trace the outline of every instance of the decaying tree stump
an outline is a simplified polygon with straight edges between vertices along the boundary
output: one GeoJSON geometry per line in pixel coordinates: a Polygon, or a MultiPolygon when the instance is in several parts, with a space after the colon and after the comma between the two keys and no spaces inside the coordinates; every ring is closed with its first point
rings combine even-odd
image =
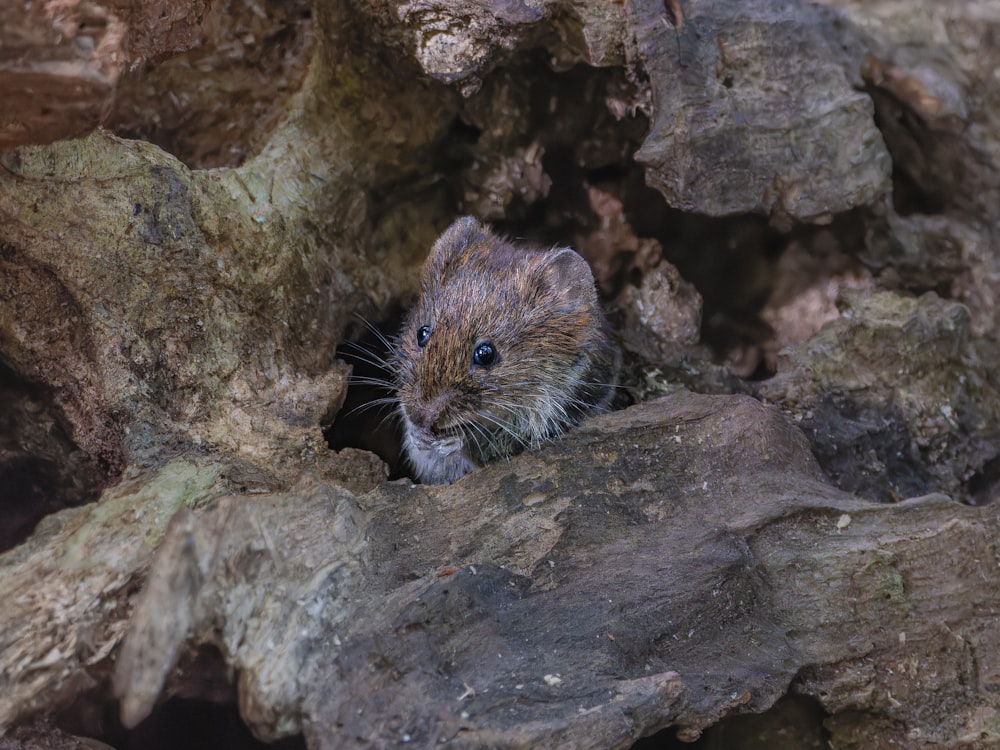
{"type": "Polygon", "coordinates": [[[307,475],[287,494],[222,499],[203,513],[183,513],[174,519],[119,656],[116,674],[126,716],[135,720],[149,711],[179,650],[188,642],[217,644],[239,671],[243,714],[262,737],[303,730],[311,747],[396,746],[407,736],[420,745],[624,748],[637,737],[673,723],[695,733],[733,709],[763,711],[792,683],[830,706],[876,705],[901,728],[882,739],[905,743],[915,732],[928,744],[989,730],[985,713],[997,683],[998,602],[982,602],[981,593],[1000,586],[993,545],[1000,526],[995,508],[973,508],[933,495],[894,505],[872,505],[836,490],[824,481],[803,437],[774,410],[748,398],[681,393],[596,420],[545,451],[488,468],[444,489],[387,484],[358,496],[307,475]],[[963,559],[982,561],[973,577],[963,559]],[[962,649],[940,648],[945,634],[962,649]]]}
{"type": "Polygon", "coordinates": [[[73,746],[73,733],[100,736],[110,710],[134,726],[174,695],[210,698],[197,676],[205,653],[218,654],[246,724],[263,740],[301,736],[308,747],[623,747],[667,727],[689,742],[732,715],[765,712],[790,692],[816,704],[831,748],[1000,747],[1000,559],[1000,380],[998,365],[1000,194],[1000,14],[993,3],[734,0],[590,2],[317,2],[284,6],[118,2],[36,3],[2,10],[0,70],[0,476],[0,598],[0,747],[73,746]],[[590,262],[628,355],[621,410],[595,419],[543,449],[486,467],[447,487],[417,486],[358,445],[333,452],[326,441],[344,433],[349,370],[336,348],[362,332],[357,316],[385,327],[414,294],[415,272],[437,232],[458,212],[474,213],[532,241],[572,243],[590,262]]]}

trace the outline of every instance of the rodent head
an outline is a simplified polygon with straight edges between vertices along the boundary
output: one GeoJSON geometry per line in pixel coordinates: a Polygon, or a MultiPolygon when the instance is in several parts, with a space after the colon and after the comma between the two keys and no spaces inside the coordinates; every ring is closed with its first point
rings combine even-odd
{"type": "MultiPolygon", "coordinates": [[[[520,248],[494,235],[474,218],[458,219],[435,243],[422,271],[420,299],[407,318],[395,346],[396,373],[408,453],[423,481],[452,481],[421,470],[419,454],[464,457],[467,463],[458,475],[493,458],[511,455],[526,446],[534,446],[579,420],[584,413],[604,406],[588,396],[588,378],[593,378],[595,360],[613,358],[613,349],[599,304],[592,273],[585,260],[569,248],[539,250],[520,248]]],[[[612,373],[598,367],[605,381],[601,393],[609,393],[612,373]]]]}

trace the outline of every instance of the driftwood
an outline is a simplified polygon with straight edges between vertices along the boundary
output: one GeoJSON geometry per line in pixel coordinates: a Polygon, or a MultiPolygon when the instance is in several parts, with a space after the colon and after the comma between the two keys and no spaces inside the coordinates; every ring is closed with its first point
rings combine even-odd
{"type": "Polygon", "coordinates": [[[243,715],[263,737],[302,730],[313,747],[396,746],[407,736],[419,746],[626,747],[636,738],[672,724],[692,736],[730,711],[764,711],[792,684],[832,708],[866,703],[901,728],[880,741],[939,743],[988,731],[997,673],[997,602],[982,602],[980,593],[1000,587],[1000,574],[990,562],[1000,523],[996,508],[974,509],[935,495],[890,506],[860,502],[825,483],[802,435],[775,411],[746,397],[708,397],[683,393],[596,420],[536,456],[522,456],[440,489],[394,483],[357,496],[307,475],[289,493],[252,499],[224,498],[205,511],[175,516],[117,662],[117,679],[125,716],[135,721],[149,711],[184,643],[216,643],[239,672],[243,715]],[[963,560],[981,560],[973,576],[963,560]]]}
{"type": "MultiPolygon", "coordinates": [[[[662,726],[679,725],[691,736],[729,712],[765,710],[793,684],[835,712],[859,704],[893,722],[880,741],[944,743],[987,733],[996,680],[996,605],[981,598],[1000,583],[991,556],[1000,521],[995,506],[973,509],[937,495],[884,506],[855,499],[824,482],[804,437],[776,411],[748,398],[680,394],[596,420],[543,451],[488,468],[444,489],[389,483],[361,495],[306,474],[287,494],[224,498],[174,516],[118,657],[117,682],[126,718],[135,721],[151,709],[180,653],[190,643],[213,643],[238,670],[242,714],[264,738],[304,731],[311,747],[394,746],[406,735],[423,747],[446,739],[464,745],[619,747],[662,726]]],[[[116,503],[153,528],[181,504],[212,499],[213,469],[177,460],[137,492],[125,482],[101,502],[106,537],[82,537],[76,525],[42,531],[63,554],[18,561],[25,576],[44,581],[86,551],[93,591],[66,591],[63,600],[25,598],[26,582],[3,576],[9,599],[22,614],[32,608],[40,617],[15,619],[19,644],[48,642],[50,659],[23,659],[19,671],[37,676],[5,694],[8,701],[44,700],[82,677],[83,667],[104,657],[81,647],[117,644],[127,611],[109,620],[89,603],[114,600],[130,583],[129,570],[155,538],[129,550],[112,539],[120,530],[116,503]],[[59,643],[57,610],[78,642],[59,643]]]]}
{"type": "Polygon", "coordinates": [[[1,62],[4,147],[36,142],[0,153],[0,513],[7,512],[0,586],[0,747],[73,746],[69,733],[106,735],[86,711],[95,705],[135,725],[173,695],[216,700],[195,677],[206,652],[220,656],[214,677],[233,677],[241,716],[261,739],[302,736],[307,746],[620,747],[667,727],[688,741],[739,714],[761,713],[792,692],[816,706],[831,747],[999,747],[1000,646],[997,560],[1000,406],[998,375],[1000,132],[996,124],[999,17],[993,3],[779,2],[775,0],[483,3],[436,0],[398,4],[318,0],[310,12],[220,21],[226,4],[167,3],[171,25],[143,22],[160,4],[40,2],[0,11],[0,37],[25,51],[1,62]],[[596,419],[544,449],[475,472],[450,487],[416,487],[358,448],[327,449],[349,385],[336,345],[408,302],[429,241],[461,209],[543,242],[572,242],[589,259],[627,347],[629,408],[596,419]],[[42,81],[30,102],[13,92],[28,77],[42,81]]]}

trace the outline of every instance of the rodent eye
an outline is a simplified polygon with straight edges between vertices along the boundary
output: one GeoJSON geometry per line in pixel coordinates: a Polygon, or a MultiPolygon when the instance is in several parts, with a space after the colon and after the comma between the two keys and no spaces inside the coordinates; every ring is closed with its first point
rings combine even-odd
{"type": "Polygon", "coordinates": [[[473,354],[473,363],[480,366],[487,368],[491,367],[495,362],[497,358],[497,352],[491,341],[482,341],[476,344],[473,354]]]}
{"type": "Polygon", "coordinates": [[[421,327],[417,330],[417,343],[419,347],[423,348],[427,344],[431,331],[430,327],[425,325],[421,327]]]}

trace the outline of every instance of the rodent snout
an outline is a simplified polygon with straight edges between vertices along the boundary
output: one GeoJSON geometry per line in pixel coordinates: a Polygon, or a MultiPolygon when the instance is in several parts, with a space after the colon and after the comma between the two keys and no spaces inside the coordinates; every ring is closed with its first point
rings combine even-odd
{"type": "Polygon", "coordinates": [[[414,426],[432,435],[438,435],[442,429],[441,418],[450,400],[450,394],[441,394],[428,401],[418,399],[412,403],[406,404],[405,409],[407,417],[414,426]]]}

